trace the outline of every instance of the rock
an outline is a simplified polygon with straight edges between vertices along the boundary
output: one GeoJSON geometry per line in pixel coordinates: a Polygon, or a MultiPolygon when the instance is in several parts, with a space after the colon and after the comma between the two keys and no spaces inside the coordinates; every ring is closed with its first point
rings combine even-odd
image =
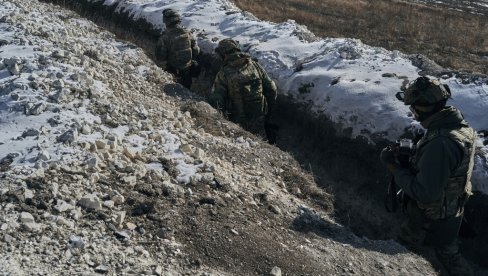
{"type": "Polygon", "coordinates": [[[101,265],[97,266],[94,270],[96,270],[94,271],[101,274],[105,274],[109,272],[109,268],[107,266],[103,265],[101,265]]]}
{"type": "Polygon", "coordinates": [[[269,205],[269,210],[276,214],[279,214],[277,215],[281,214],[281,212],[280,208],[274,205],[269,205]]]}
{"type": "Polygon", "coordinates": [[[74,226],[74,222],[70,221],[65,218],[61,216],[58,216],[56,221],[58,225],[62,225],[66,226],[70,228],[73,228],[74,226]]]}
{"type": "Polygon", "coordinates": [[[34,192],[32,190],[25,188],[23,192],[23,201],[30,199],[33,199],[34,197],[34,192]]]}
{"type": "Polygon", "coordinates": [[[16,240],[15,239],[15,238],[7,234],[6,235],[5,233],[4,238],[5,243],[10,243],[16,240]]]}
{"type": "Polygon", "coordinates": [[[8,67],[9,72],[13,75],[20,75],[21,71],[23,67],[23,65],[18,64],[14,64],[8,67]]]}
{"type": "Polygon", "coordinates": [[[54,58],[64,58],[65,56],[65,52],[61,50],[56,50],[50,55],[54,58]]]}
{"type": "Polygon", "coordinates": [[[126,147],[124,147],[123,153],[126,157],[130,159],[134,159],[136,155],[136,151],[135,151],[132,149],[130,149],[126,147]]]}
{"type": "Polygon", "coordinates": [[[75,206],[72,205],[62,200],[57,200],[57,204],[54,207],[54,209],[61,213],[71,210],[75,209],[75,206]]]}
{"type": "Polygon", "coordinates": [[[123,231],[115,231],[114,234],[117,239],[124,241],[130,240],[130,236],[128,232],[121,230],[123,231]]]}
{"type": "Polygon", "coordinates": [[[281,269],[279,267],[275,266],[275,268],[274,266],[270,273],[270,276],[281,276],[282,274],[281,269]]]}
{"type": "Polygon", "coordinates": [[[122,225],[126,215],[126,211],[119,211],[121,212],[116,212],[115,223],[118,225],[116,226],[120,226],[122,225]]]}
{"type": "Polygon", "coordinates": [[[105,148],[107,145],[105,141],[101,140],[97,140],[96,139],[95,144],[98,150],[99,149],[105,149],[105,148]]]}
{"type": "Polygon", "coordinates": [[[77,204],[83,208],[89,210],[99,210],[103,208],[99,199],[96,195],[92,194],[87,194],[89,195],[86,195],[79,200],[77,204]]]}
{"type": "Polygon", "coordinates": [[[45,111],[47,107],[45,103],[43,102],[39,102],[35,104],[30,104],[26,105],[26,115],[39,115],[45,111]]]}
{"type": "Polygon", "coordinates": [[[75,137],[77,136],[77,131],[73,129],[71,129],[65,132],[61,135],[57,137],[57,142],[60,142],[65,144],[72,143],[75,141],[75,137]]]}
{"type": "Polygon", "coordinates": [[[201,149],[200,148],[196,148],[193,153],[192,156],[193,157],[199,160],[202,160],[205,156],[205,152],[201,149]]]}
{"type": "Polygon", "coordinates": [[[83,125],[83,126],[81,130],[81,133],[85,135],[89,135],[92,131],[91,127],[87,124],[83,125]]]}
{"type": "Polygon", "coordinates": [[[32,222],[27,222],[29,223],[24,223],[23,226],[25,230],[32,232],[39,232],[41,229],[40,225],[38,223],[32,222]]]}
{"type": "Polygon", "coordinates": [[[111,197],[113,198],[111,198],[114,202],[117,205],[123,204],[125,201],[125,199],[123,195],[117,194],[111,197]]]}
{"type": "Polygon", "coordinates": [[[94,184],[98,182],[100,179],[100,175],[97,173],[92,173],[90,176],[90,183],[94,184]]]}
{"type": "Polygon", "coordinates": [[[12,93],[10,96],[13,101],[18,101],[20,98],[20,96],[16,93],[12,93]]]}
{"type": "Polygon", "coordinates": [[[137,178],[134,176],[126,176],[122,178],[122,181],[130,186],[135,186],[137,181],[137,178]]]}
{"type": "Polygon", "coordinates": [[[137,226],[136,230],[139,234],[144,235],[146,232],[146,230],[141,226],[137,226]]]}
{"type": "Polygon", "coordinates": [[[103,152],[103,156],[104,160],[108,161],[112,160],[112,154],[111,156],[110,152],[103,152]]]}
{"type": "Polygon", "coordinates": [[[31,128],[30,128],[26,130],[22,133],[22,137],[24,138],[29,137],[36,137],[40,135],[40,133],[37,129],[31,128]]]}
{"type": "Polygon", "coordinates": [[[136,225],[130,222],[127,222],[126,225],[127,229],[131,231],[135,230],[137,227],[136,225]]]}
{"type": "Polygon", "coordinates": [[[118,143],[116,137],[115,140],[109,140],[107,143],[107,144],[110,148],[110,149],[114,150],[118,149],[117,148],[118,143]]]}
{"type": "Polygon", "coordinates": [[[68,92],[66,89],[60,89],[60,90],[53,92],[48,95],[48,99],[52,102],[56,103],[60,103],[64,101],[68,92]]]}
{"type": "Polygon", "coordinates": [[[105,201],[103,202],[103,206],[108,208],[111,209],[115,206],[114,201],[110,200],[105,201]]]}
{"type": "Polygon", "coordinates": [[[57,89],[61,89],[64,88],[65,84],[64,86],[64,81],[62,79],[58,79],[56,80],[52,83],[52,86],[57,89]]]}
{"type": "Polygon", "coordinates": [[[396,74],[392,73],[385,73],[381,75],[383,76],[381,77],[389,78],[396,77],[396,74]]]}
{"type": "Polygon", "coordinates": [[[179,148],[182,152],[189,155],[193,153],[193,151],[191,145],[187,144],[182,144],[179,148]]]}
{"type": "Polygon", "coordinates": [[[34,218],[31,213],[26,212],[22,212],[19,216],[19,221],[23,223],[31,223],[35,222],[34,218]]]}
{"type": "Polygon", "coordinates": [[[99,162],[98,158],[95,156],[94,156],[90,158],[86,161],[86,165],[90,168],[96,168],[98,166],[99,162]]]}
{"type": "Polygon", "coordinates": [[[79,81],[80,79],[80,75],[79,73],[75,73],[70,75],[70,79],[74,81],[79,81]]]}
{"type": "Polygon", "coordinates": [[[159,265],[157,265],[154,270],[154,274],[159,276],[163,275],[162,267],[159,265]]]}
{"type": "Polygon", "coordinates": [[[37,156],[37,161],[47,161],[51,159],[49,152],[48,152],[44,150],[40,152],[39,152],[37,156]]]}
{"type": "Polygon", "coordinates": [[[74,236],[70,236],[69,241],[69,247],[73,248],[82,249],[85,247],[85,244],[82,237],[80,236],[76,236],[72,235],[74,236]]]}
{"type": "Polygon", "coordinates": [[[71,210],[70,214],[72,219],[76,221],[80,219],[82,216],[83,215],[81,211],[77,209],[72,209],[74,210],[71,210]]]}

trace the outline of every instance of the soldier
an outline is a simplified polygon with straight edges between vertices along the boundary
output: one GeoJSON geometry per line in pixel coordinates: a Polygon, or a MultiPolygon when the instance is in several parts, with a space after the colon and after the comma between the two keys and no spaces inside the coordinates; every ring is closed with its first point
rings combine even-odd
{"type": "Polygon", "coordinates": [[[407,87],[402,97],[400,92],[399,97],[406,105],[410,105],[410,109],[416,119],[426,130],[425,134],[416,146],[416,151],[409,169],[400,166],[394,152],[388,147],[383,150],[380,157],[392,173],[396,184],[401,187],[407,199],[406,206],[407,219],[401,228],[400,239],[410,245],[429,245],[434,247],[437,257],[450,275],[472,275],[473,273],[469,265],[460,255],[457,243],[457,238],[462,220],[465,204],[471,192],[471,185],[470,180],[473,169],[476,133],[467,123],[459,110],[451,106],[446,106],[446,102],[451,95],[449,87],[426,77],[420,77],[407,87]]]}
{"type": "Polygon", "coordinates": [[[214,90],[209,99],[210,104],[228,114],[230,120],[239,124],[251,132],[256,133],[262,136],[266,134],[267,138],[270,143],[275,143],[276,139],[276,129],[271,121],[271,113],[277,97],[277,89],[275,84],[260,65],[247,54],[242,52],[237,41],[230,39],[225,39],[220,41],[216,51],[223,59],[223,65],[216,77],[214,84],[214,90]]]}
{"type": "Polygon", "coordinates": [[[189,31],[180,25],[181,21],[180,15],[172,9],[165,9],[163,12],[163,21],[166,26],[166,28],[160,37],[157,44],[156,51],[156,58],[165,68],[169,72],[175,74],[178,82],[189,89],[190,89],[192,81],[192,68],[196,64],[195,59],[199,54],[200,50],[195,40],[189,31]]]}

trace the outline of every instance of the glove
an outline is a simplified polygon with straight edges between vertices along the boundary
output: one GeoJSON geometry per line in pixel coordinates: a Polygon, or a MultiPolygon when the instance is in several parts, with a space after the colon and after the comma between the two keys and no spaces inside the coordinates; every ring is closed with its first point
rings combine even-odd
{"type": "Polygon", "coordinates": [[[381,152],[380,156],[380,160],[385,164],[390,172],[392,172],[396,170],[397,164],[395,155],[391,147],[385,147],[381,152]]]}

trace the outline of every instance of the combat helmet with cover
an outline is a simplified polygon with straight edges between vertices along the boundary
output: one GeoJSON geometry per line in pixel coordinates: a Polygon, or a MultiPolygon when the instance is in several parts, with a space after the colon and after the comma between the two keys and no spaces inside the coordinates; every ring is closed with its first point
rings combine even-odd
{"type": "Polygon", "coordinates": [[[234,53],[236,52],[240,52],[241,50],[238,42],[230,38],[227,38],[220,41],[217,48],[215,49],[216,53],[223,57],[228,54],[234,53]]]}
{"type": "Polygon", "coordinates": [[[404,92],[397,92],[397,98],[402,101],[403,101],[405,105],[411,105],[413,104],[421,106],[427,106],[436,104],[445,101],[451,97],[451,93],[449,87],[446,85],[441,84],[438,80],[434,79],[430,79],[427,77],[423,76],[418,78],[411,83],[405,88],[404,92]]]}
{"type": "Polygon", "coordinates": [[[163,21],[165,25],[175,25],[180,23],[181,21],[181,17],[175,10],[171,9],[166,9],[162,11],[163,15],[163,21]]]}

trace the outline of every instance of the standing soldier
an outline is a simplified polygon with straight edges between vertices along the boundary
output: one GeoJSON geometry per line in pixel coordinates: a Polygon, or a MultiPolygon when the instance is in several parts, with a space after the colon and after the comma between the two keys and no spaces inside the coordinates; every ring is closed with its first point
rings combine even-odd
{"type": "Polygon", "coordinates": [[[410,168],[404,168],[399,165],[394,152],[388,147],[383,150],[380,157],[392,173],[396,184],[401,187],[407,197],[406,210],[408,218],[401,228],[400,240],[412,245],[429,245],[434,246],[436,254],[439,260],[451,275],[472,275],[473,273],[469,265],[460,255],[457,242],[457,238],[463,215],[465,204],[471,192],[471,185],[470,180],[473,168],[476,136],[475,131],[464,121],[463,116],[459,110],[451,106],[446,106],[446,102],[451,95],[449,87],[426,77],[419,77],[405,90],[403,97],[398,96],[406,105],[410,105],[410,109],[415,117],[427,131],[423,138],[416,144],[416,151],[410,168]]]}
{"type": "Polygon", "coordinates": [[[172,9],[165,9],[163,12],[163,21],[166,26],[166,28],[158,40],[156,51],[156,57],[158,61],[162,63],[166,70],[176,76],[178,82],[189,89],[190,89],[192,81],[192,74],[191,69],[196,62],[194,61],[199,54],[200,50],[195,40],[189,31],[180,25],[181,21],[180,15],[172,9]]]}
{"type": "Polygon", "coordinates": [[[216,108],[221,110],[228,114],[230,120],[241,125],[246,129],[263,137],[265,135],[270,143],[275,143],[276,139],[276,133],[275,129],[268,126],[275,126],[271,123],[270,114],[275,104],[277,96],[277,89],[275,84],[260,65],[247,54],[242,52],[237,41],[230,39],[225,39],[220,41],[216,51],[223,58],[223,66],[217,75],[214,84],[214,90],[209,100],[210,104],[216,108]]]}

